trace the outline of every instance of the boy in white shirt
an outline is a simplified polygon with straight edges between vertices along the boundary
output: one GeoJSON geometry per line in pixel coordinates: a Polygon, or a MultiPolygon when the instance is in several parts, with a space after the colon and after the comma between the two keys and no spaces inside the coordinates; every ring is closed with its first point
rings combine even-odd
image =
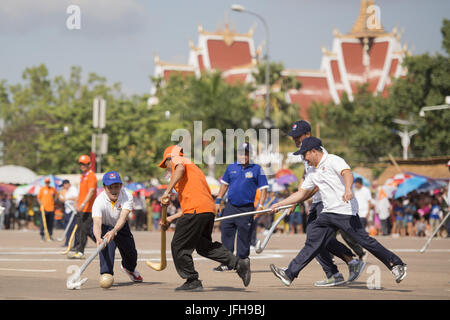
{"type": "Polygon", "coordinates": [[[353,175],[350,168],[343,158],[331,154],[325,155],[321,148],[322,144],[319,138],[310,137],[303,140],[300,150],[294,153],[303,155],[304,159],[316,167],[316,171],[308,175],[299,190],[286,199],[271,206],[273,212],[277,211],[277,207],[298,203],[308,197],[310,191],[318,187],[324,206],[323,210],[311,224],[304,247],[291,262],[286,270],[270,264],[271,271],[287,286],[296,278],[301,270],[316,256],[338,229],[345,230],[349,235],[388,267],[394,275],[397,283],[401,282],[406,276],[406,266],[398,256],[384,247],[376,240],[370,237],[362,227],[358,214],[358,204],[352,193],[353,175]]]}
{"type": "Polygon", "coordinates": [[[129,214],[133,208],[133,196],[122,187],[122,182],[119,174],[113,170],[104,174],[102,181],[105,190],[99,194],[94,202],[92,210],[93,226],[93,232],[96,239],[97,246],[101,245],[106,240],[107,246],[99,253],[100,263],[100,274],[107,273],[113,275],[114,260],[116,247],[118,248],[122,258],[121,268],[130,278],[133,282],[141,282],[144,280],[136,269],[137,263],[137,251],[135,247],[134,239],[127,220],[129,214]]]}

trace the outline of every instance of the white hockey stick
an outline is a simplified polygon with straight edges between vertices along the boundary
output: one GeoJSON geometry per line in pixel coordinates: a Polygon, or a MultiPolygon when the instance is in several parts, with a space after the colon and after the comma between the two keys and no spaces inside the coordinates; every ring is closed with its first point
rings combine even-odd
{"type": "Polygon", "coordinates": [[[289,212],[289,210],[287,209],[285,209],[281,216],[273,223],[271,227],[262,244],[260,240],[258,240],[256,245],[255,252],[258,254],[262,252],[266,246],[273,233],[277,226],[284,218],[289,212]]]}
{"type": "Polygon", "coordinates": [[[424,246],[419,252],[421,253],[425,252],[425,251],[429,245],[433,238],[440,229],[442,225],[443,225],[450,215],[450,210],[441,222],[435,229],[433,233],[429,238],[425,245],[424,246]]]}
{"type": "MultiPolygon", "coordinates": [[[[228,216],[222,217],[215,219],[215,222],[217,222],[229,219],[240,217],[244,216],[257,214],[271,212],[271,209],[263,209],[265,210],[246,212],[228,216]]],[[[277,208],[278,210],[278,211],[289,208],[297,204],[292,204],[290,205],[282,206],[277,208]]]]}
{"type": "Polygon", "coordinates": [[[68,289],[80,289],[82,284],[84,284],[88,279],[89,278],[80,279],[81,275],[83,272],[92,261],[99,253],[102,249],[104,249],[106,245],[106,241],[105,241],[99,246],[98,246],[94,253],[88,258],[78,271],[76,271],[74,275],[70,276],[67,280],[66,285],[68,289]]]}
{"type": "Polygon", "coordinates": [[[71,216],[67,225],[64,231],[64,233],[62,237],[61,238],[57,238],[57,241],[63,241],[67,235],[69,229],[73,221],[76,214],[76,210],[74,209],[72,205],[68,204],[66,205],[68,205],[70,210],[71,210],[71,216]]]}

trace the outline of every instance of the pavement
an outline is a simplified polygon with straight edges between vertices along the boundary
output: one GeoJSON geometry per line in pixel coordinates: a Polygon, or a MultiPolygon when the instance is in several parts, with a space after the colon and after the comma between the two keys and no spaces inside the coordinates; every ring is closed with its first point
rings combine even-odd
{"type": "MultiPolygon", "coordinates": [[[[61,242],[42,242],[37,231],[9,230],[0,230],[0,300],[191,300],[243,300],[361,300],[450,300],[450,239],[437,238],[433,240],[425,253],[419,253],[427,238],[409,237],[394,238],[379,236],[375,237],[380,243],[400,256],[408,266],[406,279],[398,285],[389,270],[371,254],[367,254],[367,266],[357,281],[344,286],[323,288],[314,287],[314,282],[324,278],[323,270],[314,259],[300,274],[289,287],[285,287],[272,273],[268,267],[272,263],[281,267],[287,266],[303,246],[306,238],[304,234],[274,234],[263,252],[257,255],[253,249],[250,254],[252,275],[251,284],[245,288],[235,271],[217,272],[211,270],[219,264],[193,253],[194,263],[204,287],[203,292],[174,292],[175,288],[185,282],[177,274],[171,257],[170,242],[174,232],[167,232],[167,269],[158,272],[151,269],[144,263],[148,260],[156,262],[160,261],[160,232],[133,231],[138,251],[138,270],[144,278],[143,283],[131,283],[127,275],[120,270],[120,253],[116,251],[114,283],[110,289],[99,288],[99,262],[98,257],[91,263],[83,274],[89,280],[78,290],[70,290],[66,288],[66,280],[86,260],[71,260],[61,253],[64,249],[61,242]]],[[[346,279],[348,276],[348,267],[336,257],[336,263],[346,279]]],[[[85,253],[87,258],[95,249],[95,244],[89,239],[85,253]]],[[[56,239],[62,235],[63,230],[56,230],[52,238],[56,239]]],[[[220,242],[220,232],[215,232],[212,239],[220,242]]],[[[264,240],[264,234],[258,234],[259,239],[264,240]]]]}

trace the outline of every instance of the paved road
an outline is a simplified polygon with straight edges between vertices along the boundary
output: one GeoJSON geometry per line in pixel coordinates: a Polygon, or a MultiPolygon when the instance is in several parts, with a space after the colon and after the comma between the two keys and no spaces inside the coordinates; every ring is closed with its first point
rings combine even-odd
{"type": "MultiPolygon", "coordinates": [[[[170,243],[173,233],[168,232],[167,247],[168,267],[159,273],[146,266],[145,260],[159,261],[160,234],[156,232],[134,232],[139,257],[138,268],[144,279],[143,283],[133,284],[120,269],[120,256],[117,250],[115,269],[115,284],[109,289],[101,289],[98,283],[99,262],[97,257],[83,274],[90,279],[78,290],[67,290],[66,280],[74,266],[81,266],[84,261],[70,260],[60,253],[63,249],[60,242],[42,243],[36,231],[2,230],[0,234],[0,299],[66,299],[94,300],[99,299],[138,300],[142,299],[151,300],[285,300],[337,299],[354,300],[364,299],[403,300],[426,299],[448,300],[450,296],[450,239],[434,239],[426,252],[422,254],[417,251],[425,244],[426,238],[406,238],[376,237],[381,243],[398,254],[408,265],[408,276],[401,284],[397,284],[389,270],[369,253],[367,260],[367,267],[357,282],[346,286],[327,288],[316,288],[312,284],[324,276],[320,267],[314,259],[289,287],[285,287],[269,270],[269,264],[273,263],[279,266],[286,266],[304,244],[305,235],[291,235],[275,234],[262,254],[251,253],[252,281],[246,289],[234,271],[220,273],[211,271],[217,263],[194,254],[195,263],[204,287],[204,292],[191,293],[175,292],[173,289],[184,282],[177,274],[170,255],[170,243]],[[371,291],[368,286],[380,287],[371,291]]],[[[341,260],[337,261],[340,270],[346,278],[349,270],[341,260]]],[[[95,249],[94,244],[90,239],[86,250],[87,256],[95,249]]],[[[213,233],[213,239],[220,240],[220,233],[213,233]]],[[[55,239],[62,234],[62,230],[56,230],[55,239]]]]}

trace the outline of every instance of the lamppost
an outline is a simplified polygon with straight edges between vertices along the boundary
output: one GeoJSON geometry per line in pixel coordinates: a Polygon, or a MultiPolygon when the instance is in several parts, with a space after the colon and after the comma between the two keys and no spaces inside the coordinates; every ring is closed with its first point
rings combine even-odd
{"type": "Polygon", "coordinates": [[[415,125],[415,123],[414,122],[401,119],[394,119],[393,122],[399,124],[403,125],[405,126],[403,131],[395,130],[392,131],[396,133],[400,136],[403,149],[403,159],[406,160],[408,159],[408,149],[410,144],[411,138],[411,137],[419,132],[417,129],[415,129],[411,131],[408,130],[408,126],[415,125]]]}
{"type": "Polygon", "coordinates": [[[266,129],[270,129],[272,126],[272,122],[270,118],[270,85],[269,70],[270,72],[269,65],[269,33],[268,26],[264,18],[256,13],[248,10],[243,6],[238,4],[235,4],[230,8],[234,11],[247,13],[256,17],[261,20],[264,26],[266,39],[266,49],[265,60],[266,64],[265,69],[265,78],[266,94],[265,99],[266,97],[265,110],[265,119],[262,121],[263,125],[266,129]]]}
{"type": "Polygon", "coordinates": [[[450,107],[450,96],[446,96],[445,101],[446,104],[442,105],[432,106],[426,106],[422,107],[419,113],[419,114],[421,117],[425,117],[425,111],[431,111],[438,110],[449,109],[450,107]]]}

